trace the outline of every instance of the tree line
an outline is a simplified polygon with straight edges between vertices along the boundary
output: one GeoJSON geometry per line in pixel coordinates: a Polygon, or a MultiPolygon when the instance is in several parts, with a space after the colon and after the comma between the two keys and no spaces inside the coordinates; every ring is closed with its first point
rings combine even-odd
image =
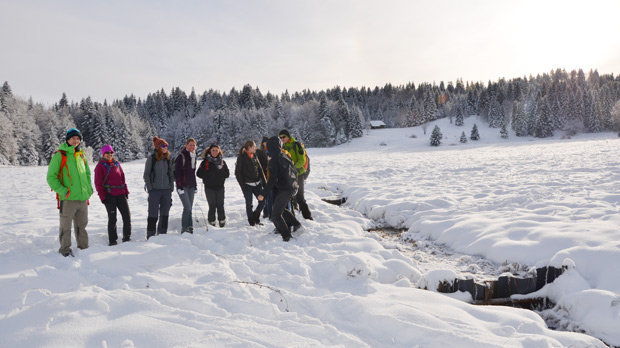
{"type": "Polygon", "coordinates": [[[201,148],[215,142],[221,146],[226,155],[232,156],[247,139],[259,140],[265,135],[275,135],[284,127],[308,147],[328,147],[341,144],[362,136],[370,120],[381,120],[389,127],[409,127],[422,125],[447,116],[456,126],[462,126],[466,117],[477,116],[490,128],[511,127],[517,136],[548,137],[559,131],[571,135],[582,132],[620,131],[620,77],[601,75],[595,70],[585,74],[582,70],[567,72],[561,68],[547,73],[509,80],[503,79],[487,83],[462,81],[434,84],[426,83],[395,86],[388,84],[375,88],[336,87],[319,92],[307,90],[277,95],[246,85],[239,91],[233,88],[228,92],[209,90],[198,95],[193,89],[189,94],[177,87],[166,93],[163,89],[150,94],[143,100],[132,95],[110,102],[96,102],[87,97],[77,102],[69,101],[65,93],[52,107],[15,97],[8,82],[4,82],[0,94],[0,165],[46,165],[64,137],[66,130],[75,127],[81,130],[87,153],[94,160],[103,145],[113,144],[119,159],[124,161],[143,158],[152,151],[152,138],[156,135],[167,140],[174,151],[184,145],[187,136],[196,138],[201,148]]]}

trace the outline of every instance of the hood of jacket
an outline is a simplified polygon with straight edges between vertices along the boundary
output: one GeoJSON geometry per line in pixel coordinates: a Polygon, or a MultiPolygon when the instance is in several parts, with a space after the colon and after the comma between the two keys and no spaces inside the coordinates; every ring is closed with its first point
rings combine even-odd
{"type": "Polygon", "coordinates": [[[282,147],[282,143],[279,137],[277,136],[273,136],[267,141],[267,145],[268,155],[273,158],[274,157],[281,152],[282,147]]]}

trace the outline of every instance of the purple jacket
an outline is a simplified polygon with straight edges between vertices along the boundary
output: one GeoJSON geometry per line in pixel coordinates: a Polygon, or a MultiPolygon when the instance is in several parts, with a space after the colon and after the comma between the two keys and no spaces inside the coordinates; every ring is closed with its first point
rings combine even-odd
{"type": "Polygon", "coordinates": [[[116,196],[127,195],[129,192],[126,184],[124,172],[117,161],[109,162],[102,158],[99,161],[95,168],[95,186],[98,194],[102,202],[106,198],[106,194],[116,196]]]}
{"type": "Polygon", "coordinates": [[[197,188],[196,173],[196,156],[192,159],[188,150],[184,148],[175,160],[175,178],[177,189],[181,189],[184,187],[190,187],[195,189],[197,188]]]}

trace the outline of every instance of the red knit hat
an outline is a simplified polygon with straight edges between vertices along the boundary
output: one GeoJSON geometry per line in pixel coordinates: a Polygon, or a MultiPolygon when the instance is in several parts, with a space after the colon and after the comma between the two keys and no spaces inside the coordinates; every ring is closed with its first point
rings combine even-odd
{"type": "Polygon", "coordinates": [[[163,144],[164,145],[168,146],[168,144],[165,140],[160,138],[156,136],[153,138],[154,148],[156,149],[160,148],[163,144]]]}

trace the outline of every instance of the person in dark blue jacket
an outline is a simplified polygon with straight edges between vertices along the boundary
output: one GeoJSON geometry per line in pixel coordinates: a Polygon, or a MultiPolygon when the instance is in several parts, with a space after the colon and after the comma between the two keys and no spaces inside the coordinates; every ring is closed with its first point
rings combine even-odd
{"type": "Polygon", "coordinates": [[[267,143],[267,149],[270,157],[269,166],[269,178],[263,190],[257,198],[260,202],[271,192],[274,187],[278,189],[278,195],[275,197],[271,214],[271,218],[278,232],[284,241],[289,241],[291,237],[291,226],[294,232],[301,227],[300,223],[290,211],[285,209],[286,206],[290,200],[296,193],[298,188],[297,177],[297,170],[288,155],[282,153],[282,143],[279,137],[273,136],[267,143]]]}

